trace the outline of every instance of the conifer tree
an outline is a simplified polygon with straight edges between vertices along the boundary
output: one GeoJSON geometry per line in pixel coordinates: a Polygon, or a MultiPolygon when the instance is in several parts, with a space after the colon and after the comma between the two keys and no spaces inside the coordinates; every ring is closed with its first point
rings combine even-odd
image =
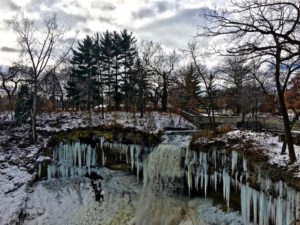
{"type": "Polygon", "coordinates": [[[78,41],[78,49],[73,51],[73,57],[71,61],[72,66],[73,66],[71,75],[70,80],[68,83],[67,92],[68,90],[68,96],[71,100],[71,102],[75,103],[78,108],[78,105],[82,106],[88,110],[90,110],[92,105],[94,102],[95,96],[98,96],[98,89],[97,85],[98,85],[96,78],[96,72],[97,66],[96,61],[92,53],[93,45],[93,41],[90,36],[86,36],[82,42],[78,41]]]}
{"type": "Polygon", "coordinates": [[[112,35],[113,39],[112,40],[113,46],[112,44],[113,60],[113,66],[112,66],[114,70],[113,75],[112,87],[113,89],[113,94],[115,105],[115,110],[118,111],[119,109],[120,102],[122,98],[122,95],[120,91],[121,81],[121,75],[120,71],[121,65],[120,66],[121,54],[121,47],[120,49],[121,38],[120,34],[118,34],[115,30],[112,35]]]}
{"type": "Polygon", "coordinates": [[[99,91],[99,97],[101,105],[101,108],[102,118],[104,118],[104,94],[105,82],[104,75],[105,63],[103,55],[101,53],[100,35],[97,33],[95,36],[93,48],[93,57],[95,58],[97,66],[96,72],[99,91]]]}
{"type": "Polygon", "coordinates": [[[120,34],[121,39],[120,42],[120,58],[121,62],[120,63],[122,67],[122,91],[124,92],[124,96],[126,111],[130,110],[129,109],[129,106],[131,102],[130,98],[131,100],[134,94],[134,89],[131,84],[130,77],[131,76],[133,71],[134,63],[137,53],[135,44],[136,40],[131,31],[129,34],[127,30],[123,30],[120,34]]]}
{"type": "Polygon", "coordinates": [[[113,60],[113,48],[112,33],[111,33],[107,31],[100,36],[99,45],[99,59],[101,62],[103,78],[104,84],[106,88],[106,89],[105,93],[107,97],[107,101],[109,105],[111,104],[111,100],[113,93],[112,87],[113,77],[113,70],[112,66],[113,60]]]}

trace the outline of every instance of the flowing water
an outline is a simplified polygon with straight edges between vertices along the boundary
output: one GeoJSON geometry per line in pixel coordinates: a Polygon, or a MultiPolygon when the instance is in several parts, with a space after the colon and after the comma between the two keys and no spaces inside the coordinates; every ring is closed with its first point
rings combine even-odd
{"type": "Polygon", "coordinates": [[[149,225],[228,224],[289,225],[295,223],[295,219],[299,218],[300,202],[300,194],[294,189],[282,181],[272,182],[259,166],[254,168],[246,158],[234,151],[229,152],[217,147],[206,149],[193,150],[189,149],[190,136],[168,133],[163,136],[163,141],[156,146],[111,142],[102,136],[93,138],[88,142],[72,141],[63,141],[53,149],[51,159],[40,163],[38,167],[40,179],[31,198],[28,202],[26,224],[122,224],[149,225]],[[61,212],[60,208],[67,210],[68,216],[61,212]],[[43,202],[36,205],[31,202],[43,202]]]}

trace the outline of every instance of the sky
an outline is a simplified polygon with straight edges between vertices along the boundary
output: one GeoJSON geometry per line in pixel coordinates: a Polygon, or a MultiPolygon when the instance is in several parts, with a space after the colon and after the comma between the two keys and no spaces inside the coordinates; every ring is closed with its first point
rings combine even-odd
{"type": "Polygon", "coordinates": [[[226,6],[227,0],[0,0],[0,65],[9,65],[16,61],[19,55],[18,46],[16,40],[16,35],[12,29],[11,22],[15,16],[23,14],[27,17],[38,20],[49,14],[56,13],[58,20],[58,24],[69,30],[69,36],[79,31],[78,40],[89,34],[91,35],[97,32],[119,30],[126,29],[133,32],[138,40],[150,40],[161,43],[166,50],[177,49],[185,49],[188,42],[194,37],[204,24],[203,18],[199,15],[206,10],[222,7],[226,6]]]}

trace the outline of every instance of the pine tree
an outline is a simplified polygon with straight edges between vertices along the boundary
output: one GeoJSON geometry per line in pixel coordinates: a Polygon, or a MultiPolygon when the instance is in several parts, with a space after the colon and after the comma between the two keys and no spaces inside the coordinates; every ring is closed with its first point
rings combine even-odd
{"type": "Polygon", "coordinates": [[[115,105],[115,110],[117,111],[119,110],[119,106],[122,99],[122,93],[120,92],[121,80],[121,75],[120,71],[121,65],[120,66],[121,56],[121,47],[120,49],[121,38],[120,34],[118,34],[115,30],[113,33],[113,40],[112,38],[113,43],[112,47],[113,57],[113,66],[112,66],[114,70],[113,75],[112,87],[113,89],[113,94],[115,105]]]}
{"type": "Polygon", "coordinates": [[[120,34],[120,64],[122,67],[122,91],[124,92],[126,111],[130,110],[129,109],[129,106],[131,102],[130,98],[131,100],[134,94],[134,90],[130,82],[130,75],[131,77],[133,71],[134,63],[137,53],[135,44],[136,40],[131,31],[129,34],[127,30],[123,30],[120,34]]]}
{"type": "Polygon", "coordinates": [[[107,31],[102,35],[100,36],[99,45],[99,59],[101,62],[102,69],[101,69],[103,76],[104,85],[105,85],[107,89],[106,88],[105,95],[106,93],[108,99],[107,100],[109,105],[111,104],[111,100],[113,93],[112,87],[113,79],[113,70],[112,66],[113,60],[113,46],[112,33],[111,33],[107,31]]]}
{"type": "Polygon", "coordinates": [[[102,55],[100,39],[100,35],[97,33],[95,36],[93,48],[93,57],[95,58],[97,66],[97,71],[96,69],[97,76],[97,80],[99,91],[99,97],[101,105],[102,118],[104,118],[104,92],[105,82],[104,75],[105,63],[103,55],[102,55]]]}
{"type": "Polygon", "coordinates": [[[86,36],[82,42],[78,41],[78,50],[73,50],[73,57],[71,61],[73,67],[70,79],[68,83],[67,92],[68,90],[68,96],[71,100],[71,102],[75,103],[89,110],[91,109],[91,106],[94,102],[96,96],[99,96],[98,91],[96,76],[97,65],[92,53],[93,45],[93,41],[90,36],[86,36]]]}

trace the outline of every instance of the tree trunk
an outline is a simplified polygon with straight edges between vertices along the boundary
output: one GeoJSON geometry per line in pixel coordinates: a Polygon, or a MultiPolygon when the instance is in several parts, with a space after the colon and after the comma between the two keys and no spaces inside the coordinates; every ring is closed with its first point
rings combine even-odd
{"type": "Polygon", "coordinates": [[[118,82],[117,75],[116,73],[116,77],[115,80],[116,78],[115,83],[115,111],[118,111],[118,82]]]}
{"type": "Polygon", "coordinates": [[[167,112],[167,104],[168,94],[168,90],[167,90],[168,88],[166,73],[163,73],[163,86],[162,101],[162,110],[163,112],[167,112]]]}
{"type": "Polygon", "coordinates": [[[7,95],[8,99],[9,109],[11,117],[10,120],[13,121],[13,116],[12,101],[12,96],[9,94],[7,95]]]}
{"type": "Polygon", "coordinates": [[[144,111],[143,107],[141,107],[140,114],[140,118],[143,118],[144,116],[144,111]]]}
{"type": "Polygon", "coordinates": [[[36,126],[36,122],[37,106],[37,82],[39,81],[35,80],[34,85],[33,101],[32,110],[31,120],[32,124],[32,138],[33,142],[36,142],[37,138],[36,126]]]}
{"type": "Polygon", "coordinates": [[[295,162],[296,160],[296,155],[295,155],[293,139],[291,130],[290,123],[286,107],[284,100],[284,96],[281,90],[278,91],[278,96],[280,104],[281,111],[283,118],[285,133],[285,138],[289,153],[290,161],[291,164],[295,162]]]}
{"type": "Polygon", "coordinates": [[[291,164],[295,162],[296,161],[296,157],[294,149],[293,139],[291,129],[290,123],[284,98],[284,90],[281,90],[280,75],[280,71],[281,59],[280,61],[281,50],[279,47],[276,54],[276,67],[275,76],[277,92],[280,105],[280,107],[283,118],[285,133],[285,140],[287,144],[289,153],[290,162],[291,164]]]}

